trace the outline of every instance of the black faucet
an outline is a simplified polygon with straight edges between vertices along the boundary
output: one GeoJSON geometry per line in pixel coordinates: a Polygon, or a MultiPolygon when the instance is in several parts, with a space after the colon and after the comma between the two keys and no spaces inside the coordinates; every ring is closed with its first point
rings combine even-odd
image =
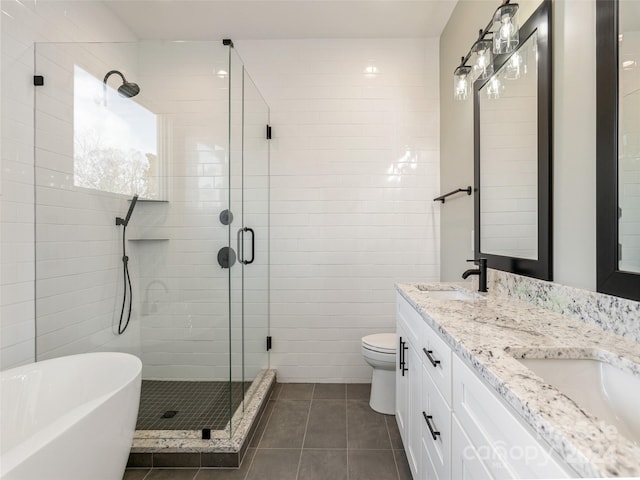
{"type": "Polygon", "coordinates": [[[480,258],[476,260],[466,260],[469,262],[473,262],[478,264],[479,268],[475,269],[469,269],[462,273],[462,279],[467,279],[471,275],[479,275],[479,283],[478,292],[487,292],[487,258],[480,258]]]}

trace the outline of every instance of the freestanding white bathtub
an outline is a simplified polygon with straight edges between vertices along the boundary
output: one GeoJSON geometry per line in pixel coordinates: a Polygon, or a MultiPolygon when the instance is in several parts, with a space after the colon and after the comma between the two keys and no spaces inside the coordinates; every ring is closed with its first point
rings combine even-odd
{"type": "Polygon", "coordinates": [[[140,396],[141,378],[141,361],[136,357],[125,353],[103,352],[67,356],[35,363],[0,372],[1,401],[0,406],[0,478],[6,480],[122,480],[135,428],[140,396]]]}

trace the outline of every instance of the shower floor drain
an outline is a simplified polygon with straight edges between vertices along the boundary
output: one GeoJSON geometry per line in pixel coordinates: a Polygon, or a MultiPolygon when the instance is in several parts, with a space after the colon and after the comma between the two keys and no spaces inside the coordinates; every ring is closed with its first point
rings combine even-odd
{"type": "Polygon", "coordinates": [[[171,418],[175,417],[178,412],[179,411],[172,410],[168,410],[170,411],[166,411],[161,417],[162,418],[171,418]]]}

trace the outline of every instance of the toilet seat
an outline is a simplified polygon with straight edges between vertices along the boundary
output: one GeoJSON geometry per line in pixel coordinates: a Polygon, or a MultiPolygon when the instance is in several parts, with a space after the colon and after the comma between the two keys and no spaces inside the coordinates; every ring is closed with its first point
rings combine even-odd
{"type": "Polygon", "coordinates": [[[395,333],[381,333],[379,334],[374,334],[362,337],[362,345],[365,349],[380,353],[396,355],[396,343],[397,337],[395,333]]]}

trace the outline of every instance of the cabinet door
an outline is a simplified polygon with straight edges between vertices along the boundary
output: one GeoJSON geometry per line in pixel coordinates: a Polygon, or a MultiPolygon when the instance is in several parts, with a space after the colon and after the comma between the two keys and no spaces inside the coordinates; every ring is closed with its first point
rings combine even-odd
{"type": "MultiPolygon", "coordinates": [[[[414,480],[440,480],[437,475],[434,467],[429,456],[427,445],[426,443],[429,439],[422,437],[421,442],[421,477],[415,477],[414,480]]],[[[452,480],[455,479],[455,477],[452,477],[452,480]]],[[[447,479],[441,479],[444,480],[449,480],[447,479]]]]}
{"type": "Polygon", "coordinates": [[[452,439],[451,462],[451,478],[458,480],[493,480],[493,478],[483,463],[478,452],[473,445],[460,425],[454,414],[452,420],[452,439]]]}
{"type": "Polygon", "coordinates": [[[404,348],[408,343],[405,324],[401,317],[398,317],[397,322],[398,348],[396,356],[396,380],[395,385],[396,391],[395,416],[403,443],[406,447],[408,440],[407,430],[408,424],[408,418],[407,418],[409,402],[409,373],[406,369],[406,351],[404,348]]]}

